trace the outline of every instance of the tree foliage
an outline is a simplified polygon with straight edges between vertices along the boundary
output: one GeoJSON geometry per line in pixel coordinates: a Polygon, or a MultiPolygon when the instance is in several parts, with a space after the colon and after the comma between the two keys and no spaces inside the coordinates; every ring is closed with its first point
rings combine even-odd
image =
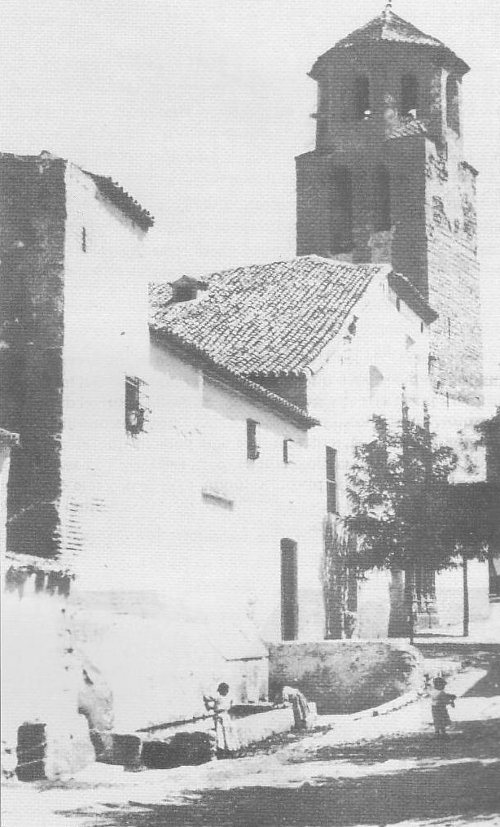
{"type": "Polygon", "coordinates": [[[449,479],[457,464],[457,456],[451,447],[438,445],[426,422],[423,427],[411,422],[403,411],[403,418],[397,427],[390,427],[382,416],[373,417],[375,439],[356,447],[353,465],[348,476],[348,492],[353,511],[348,519],[349,526],[362,540],[363,562],[364,568],[408,569],[417,565],[428,568],[439,569],[449,566],[455,554],[457,539],[448,495],[449,479]]]}

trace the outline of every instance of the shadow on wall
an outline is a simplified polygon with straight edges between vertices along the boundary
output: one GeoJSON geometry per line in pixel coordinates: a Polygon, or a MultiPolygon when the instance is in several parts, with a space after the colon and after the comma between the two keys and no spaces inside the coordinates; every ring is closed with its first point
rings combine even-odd
{"type": "Polygon", "coordinates": [[[318,714],[333,714],[350,713],[375,706],[394,699],[408,691],[419,689],[422,684],[422,658],[416,649],[405,644],[373,641],[342,640],[305,643],[285,643],[270,646],[270,693],[277,692],[285,683],[297,686],[308,699],[317,703],[318,714]]]}
{"type": "MultiPolygon", "coordinates": [[[[174,722],[187,721],[206,714],[202,695],[210,694],[222,679],[229,684],[234,702],[256,702],[267,698],[268,680],[268,651],[244,617],[239,627],[219,620],[217,626],[207,618],[195,618],[179,610],[173,611],[150,599],[149,594],[137,595],[100,593],[80,596],[81,601],[73,616],[75,646],[82,654],[85,663],[90,663],[95,671],[89,678],[92,682],[98,674],[98,709],[88,713],[89,721],[97,717],[112,718],[115,732],[132,733],[138,729],[174,722]],[[101,690],[107,686],[108,697],[101,690]],[[112,711],[108,708],[112,696],[112,711]]],[[[92,694],[96,697],[96,688],[87,684],[86,700],[88,704],[92,694]]]]}

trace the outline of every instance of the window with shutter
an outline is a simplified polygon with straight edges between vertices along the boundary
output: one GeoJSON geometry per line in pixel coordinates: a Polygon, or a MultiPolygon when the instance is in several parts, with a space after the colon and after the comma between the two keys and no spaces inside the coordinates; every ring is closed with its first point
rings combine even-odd
{"type": "Polygon", "coordinates": [[[338,508],[337,503],[337,450],[329,446],[326,446],[326,476],[327,498],[327,513],[337,513],[338,508]]]}

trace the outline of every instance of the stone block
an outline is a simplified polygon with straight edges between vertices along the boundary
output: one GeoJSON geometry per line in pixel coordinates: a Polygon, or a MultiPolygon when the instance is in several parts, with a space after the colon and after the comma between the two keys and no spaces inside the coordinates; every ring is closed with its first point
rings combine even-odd
{"type": "Polygon", "coordinates": [[[178,733],[167,741],[150,741],[145,743],[142,750],[142,761],[147,768],[167,768],[186,765],[198,765],[210,761],[213,751],[212,734],[208,732],[193,732],[189,733],[178,733]]]}

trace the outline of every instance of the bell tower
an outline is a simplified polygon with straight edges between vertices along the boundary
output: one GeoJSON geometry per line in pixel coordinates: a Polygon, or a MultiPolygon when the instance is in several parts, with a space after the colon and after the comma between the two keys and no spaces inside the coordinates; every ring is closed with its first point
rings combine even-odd
{"type": "Polygon", "coordinates": [[[318,84],[315,150],[297,157],[297,253],[340,258],[356,263],[386,261],[412,282],[440,315],[431,328],[430,371],[434,390],[446,398],[477,405],[482,401],[482,359],[476,225],[476,171],[464,160],[461,109],[462,78],[470,68],[444,44],[396,15],[389,2],[380,15],[342,40],[318,58],[309,74],[318,84]]]}

